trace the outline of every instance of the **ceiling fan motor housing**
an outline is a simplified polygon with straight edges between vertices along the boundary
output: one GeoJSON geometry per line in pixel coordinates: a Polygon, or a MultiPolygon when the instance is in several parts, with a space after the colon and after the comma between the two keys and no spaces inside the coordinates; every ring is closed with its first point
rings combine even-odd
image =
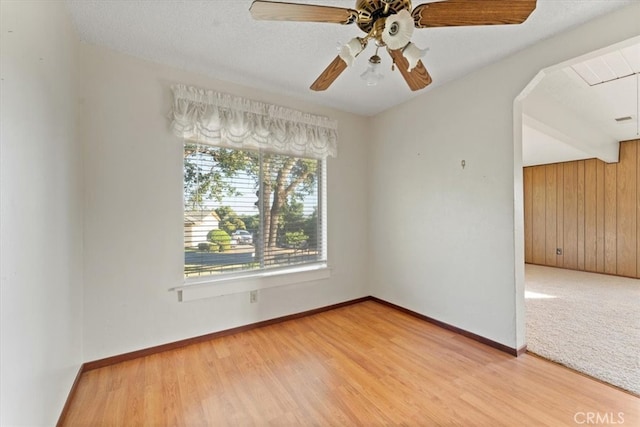
{"type": "Polygon", "coordinates": [[[359,14],[357,22],[358,27],[367,34],[372,30],[376,21],[380,18],[385,18],[390,15],[395,14],[404,9],[411,12],[412,7],[411,0],[357,0],[355,7],[359,14]],[[385,10],[388,6],[388,8],[385,14],[385,10]]]}

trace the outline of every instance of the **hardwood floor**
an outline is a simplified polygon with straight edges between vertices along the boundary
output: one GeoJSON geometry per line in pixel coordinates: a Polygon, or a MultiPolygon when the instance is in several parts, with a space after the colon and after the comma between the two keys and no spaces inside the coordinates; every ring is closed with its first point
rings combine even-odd
{"type": "Polygon", "coordinates": [[[588,419],[606,424],[640,425],[640,399],[552,363],[530,355],[514,357],[376,302],[366,302],[229,336],[87,372],[81,378],[64,424],[68,426],[203,425],[374,425],[555,426],[585,424],[588,419]]]}

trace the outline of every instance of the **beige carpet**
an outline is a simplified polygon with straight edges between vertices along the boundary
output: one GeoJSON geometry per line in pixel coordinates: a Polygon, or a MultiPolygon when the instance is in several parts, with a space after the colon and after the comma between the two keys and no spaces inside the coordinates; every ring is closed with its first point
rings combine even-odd
{"type": "Polygon", "coordinates": [[[526,265],[525,293],[527,346],[529,351],[640,395],[640,280],[531,265],[526,265]]]}

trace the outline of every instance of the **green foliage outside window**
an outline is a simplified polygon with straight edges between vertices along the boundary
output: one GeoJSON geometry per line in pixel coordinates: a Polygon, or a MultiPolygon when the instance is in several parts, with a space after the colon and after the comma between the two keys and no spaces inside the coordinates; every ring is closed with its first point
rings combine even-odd
{"type": "Polygon", "coordinates": [[[296,248],[300,248],[307,244],[309,237],[299,230],[295,232],[285,232],[285,240],[286,244],[290,247],[296,248]]]}
{"type": "Polygon", "coordinates": [[[218,246],[218,252],[224,252],[231,249],[231,237],[226,231],[219,229],[215,229],[208,232],[207,239],[218,246]]]}

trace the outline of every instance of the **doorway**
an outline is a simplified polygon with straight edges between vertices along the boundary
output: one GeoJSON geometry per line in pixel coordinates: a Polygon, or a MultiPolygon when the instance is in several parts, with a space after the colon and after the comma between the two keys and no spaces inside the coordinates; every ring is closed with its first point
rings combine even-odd
{"type": "Polygon", "coordinates": [[[527,350],[640,395],[640,370],[635,359],[640,351],[640,264],[640,140],[638,120],[640,36],[625,41],[540,71],[514,102],[515,180],[516,215],[524,219],[516,227],[516,278],[522,278],[522,285],[518,286],[518,315],[525,325],[527,350]],[[607,65],[613,76],[597,68],[600,63],[607,65]],[[608,65],[620,58],[628,66],[608,65]]]}

